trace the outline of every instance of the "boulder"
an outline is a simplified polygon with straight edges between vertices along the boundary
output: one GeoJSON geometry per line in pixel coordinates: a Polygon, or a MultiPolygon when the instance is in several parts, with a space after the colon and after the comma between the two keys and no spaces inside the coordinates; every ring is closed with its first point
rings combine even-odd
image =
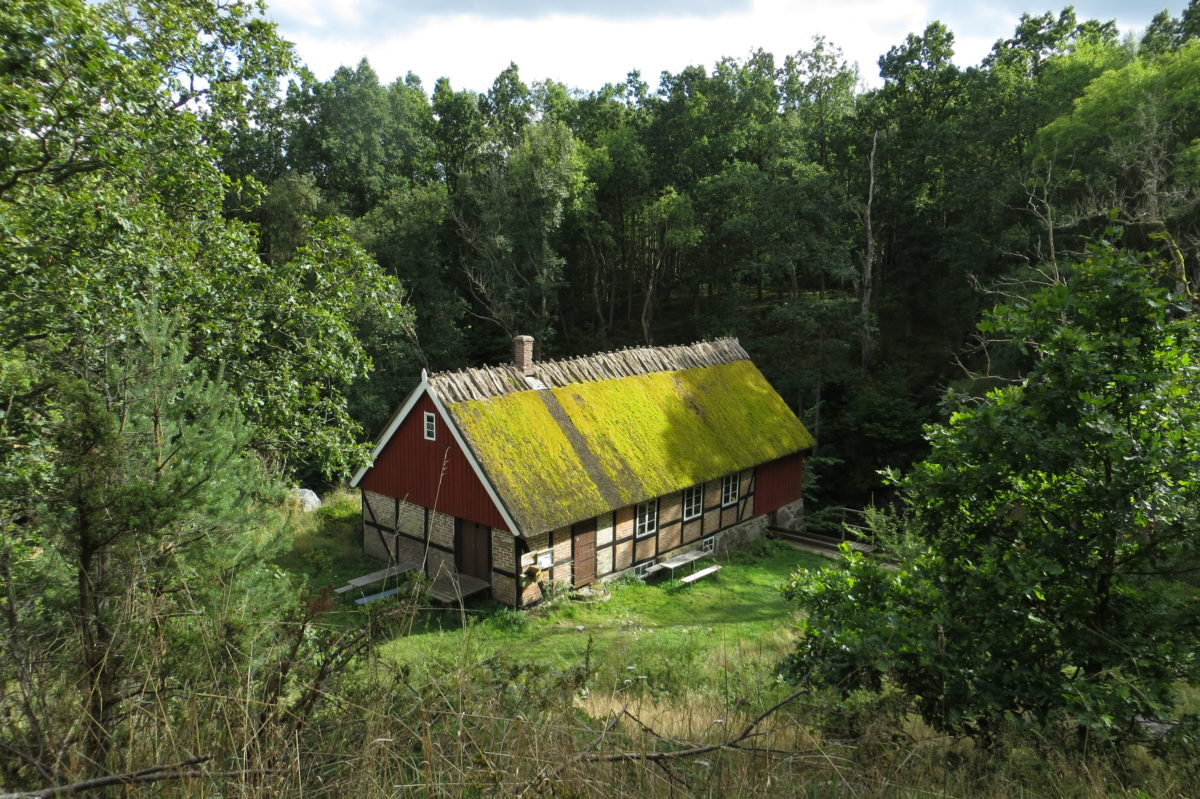
{"type": "Polygon", "coordinates": [[[300,488],[293,488],[290,493],[293,502],[299,506],[302,511],[307,512],[313,511],[321,507],[321,502],[317,494],[310,489],[300,488]]]}

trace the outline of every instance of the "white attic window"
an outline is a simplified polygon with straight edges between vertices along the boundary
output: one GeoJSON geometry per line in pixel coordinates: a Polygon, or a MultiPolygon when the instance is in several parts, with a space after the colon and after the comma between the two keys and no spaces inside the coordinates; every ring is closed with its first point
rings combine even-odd
{"type": "Polygon", "coordinates": [[[424,439],[431,441],[436,441],[436,414],[432,412],[424,412],[424,439]]]}

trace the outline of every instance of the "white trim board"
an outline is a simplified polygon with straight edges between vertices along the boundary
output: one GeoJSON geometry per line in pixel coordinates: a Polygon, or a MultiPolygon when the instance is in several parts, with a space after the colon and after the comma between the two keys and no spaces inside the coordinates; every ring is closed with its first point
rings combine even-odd
{"type": "Polygon", "coordinates": [[[350,482],[350,487],[357,487],[365,473],[373,466],[376,459],[420,398],[421,394],[429,391],[429,386],[426,375],[423,370],[421,383],[415,388],[393,416],[384,432],[380,436],[370,455],[370,463],[360,468],[350,482]]]}

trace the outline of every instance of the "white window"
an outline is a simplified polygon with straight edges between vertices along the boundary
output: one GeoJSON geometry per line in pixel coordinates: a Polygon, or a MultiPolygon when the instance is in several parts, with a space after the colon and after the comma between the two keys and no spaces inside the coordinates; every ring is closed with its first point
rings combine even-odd
{"type": "Polygon", "coordinates": [[[654,499],[636,505],[635,522],[635,538],[647,537],[655,534],[657,530],[658,500],[654,499]]]}
{"type": "Polygon", "coordinates": [[[726,475],[722,478],[721,499],[722,506],[727,506],[735,504],[739,497],[739,474],[735,473],[736,474],[726,475]]]}
{"type": "Polygon", "coordinates": [[[697,518],[701,515],[702,510],[703,490],[703,486],[694,486],[684,490],[683,495],[683,516],[684,520],[689,520],[697,518]]]}
{"type": "Polygon", "coordinates": [[[432,412],[424,412],[424,439],[432,441],[436,440],[436,415],[432,412]]]}
{"type": "Polygon", "coordinates": [[[702,551],[706,553],[713,553],[715,550],[715,546],[716,536],[711,536],[702,540],[702,551]]]}

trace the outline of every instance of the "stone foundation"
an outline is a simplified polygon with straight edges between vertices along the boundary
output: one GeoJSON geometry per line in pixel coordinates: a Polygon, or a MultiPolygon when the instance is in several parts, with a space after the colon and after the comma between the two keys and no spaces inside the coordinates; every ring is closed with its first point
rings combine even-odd
{"type": "Polygon", "coordinates": [[[773,519],[773,525],[791,530],[803,531],[805,524],[804,501],[801,499],[779,508],[770,515],[773,519]]]}

